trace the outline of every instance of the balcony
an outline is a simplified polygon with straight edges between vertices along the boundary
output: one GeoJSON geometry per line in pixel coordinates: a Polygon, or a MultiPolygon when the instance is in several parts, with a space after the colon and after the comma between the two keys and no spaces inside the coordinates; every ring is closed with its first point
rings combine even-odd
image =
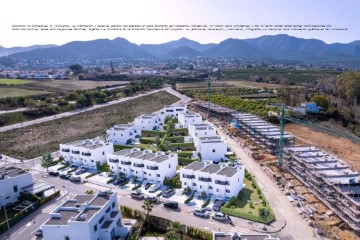
{"type": "Polygon", "coordinates": [[[138,164],[134,163],[133,165],[134,167],[143,168],[144,166],[144,164],[138,164]]]}
{"type": "Polygon", "coordinates": [[[131,162],[129,161],[121,161],[121,164],[124,165],[131,165],[131,162]]]}
{"type": "Polygon", "coordinates": [[[80,155],[85,156],[91,156],[91,153],[88,153],[82,152],[82,154],[80,155]]]}
{"type": "Polygon", "coordinates": [[[210,182],[213,180],[210,178],[205,178],[199,177],[198,180],[204,182],[210,182]]]}
{"type": "Polygon", "coordinates": [[[158,170],[158,166],[147,166],[147,169],[152,170],[158,170]]]}
{"type": "Polygon", "coordinates": [[[222,185],[229,185],[229,183],[230,182],[226,181],[215,180],[215,184],[222,185]]]}
{"type": "Polygon", "coordinates": [[[65,152],[70,152],[70,149],[63,149],[60,151],[65,152]]]}
{"type": "Polygon", "coordinates": [[[195,176],[193,175],[189,175],[183,174],[183,178],[191,179],[195,179],[195,176]]]}
{"type": "Polygon", "coordinates": [[[109,159],[109,162],[115,163],[119,163],[119,160],[117,159],[109,159]]]}
{"type": "Polygon", "coordinates": [[[80,151],[73,151],[75,150],[71,151],[72,154],[80,154],[80,151]]]}

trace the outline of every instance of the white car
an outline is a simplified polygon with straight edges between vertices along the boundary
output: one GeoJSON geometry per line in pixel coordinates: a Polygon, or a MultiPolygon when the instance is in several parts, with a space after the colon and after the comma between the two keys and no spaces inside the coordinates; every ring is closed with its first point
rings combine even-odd
{"type": "Polygon", "coordinates": [[[206,208],[201,208],[203,209],[198,209],[194,210],[193,214],[196,216],[203,217],[203,218],[207,218],[209,217],[209,213],[207,212],[206,208]]]}
{"type": "Polygon", "coordinates": [[[224,214],[220,212],[218,212],[214,213],[211,217],[212,217],[212,219],[220,221],[226,221],[227,219],[225,214],[224,216],[224,214]]]}
{"type": "Polygon", "coordinates": [[[155,184],[153,185],[149,188],[149,192],[155,192],[162,186],[159,184],[155,184]]]}

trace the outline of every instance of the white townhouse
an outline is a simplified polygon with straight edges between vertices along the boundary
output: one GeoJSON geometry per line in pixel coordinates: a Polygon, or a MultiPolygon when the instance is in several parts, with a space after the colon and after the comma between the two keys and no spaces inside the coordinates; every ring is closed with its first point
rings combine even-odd
{"type": "Polygon", "coordinates": [[[196,113],[180,113],[178,116],[179,128],[189,128],[190,124],[201,124],[202,122],[202,117],[200,114],[196,113]]]}
{"type": "Polygon", "coordinates": [[[106,131],[107,133],[108,138],[107,139],[114,144],[123,145],[132,144],[135,140],[136,138],[140,138],[141,134],[141,127],[138,125],[133,124],[135,123],[131,123],[127,124],[122,124],[116,125],[106,131]]]}
{"type": "Polygon", "coordinates": [[[240,165],[233,167],[228,166],[222,163],[220,164],[213,164],[210,162],[195,162],[180,169],[180,180],[182,184],[182,188],[190,187],[192,190],[200,193],[204,191],[209,195],[215,196],[219,198],[230,198],[234,196],[237,196],[243,187],[243,182],[245,171],[244,166],[240,165]]]}
{"type": "Polygon", "coordinates": [[[77,165],[81,165],[85,167],[92,168],[96,168],[96,164],[98,163],[101,165],[107,162],[106,159],[106,153],[114,153],[113,143],[109,142],[106,142],[102,140],[94,139],[87,139],[65,144],[60,144],[60,152],[66,161],[71,164],[77,165]]]}
{"type": "Polygon", "coordinates": [[[163,152],[156,152],[154,153],[150,150],[143,150],[143,151],[139,148],[135,148],[131,149],[124,149],[119,151],[112,154],[107,154],[107,161],[110,167],[110,169],[114,174],[118,174],[123,171],[128,177],[132,176],[136,176],[140,180],[146,180],[154,183],[156,182],[163,183],[165,177],[172,178],[177,174],[176,169],[177,164],[178,166],[178,155],[172,153],[167,155],[163,152]]]}
{"type": "Polygon", "coordinates": [[[216,136],[212,137],[202,137],[194,138],[194,144],[196,148],[196,150],[201,156],[202,161],[206,160],[210,160],[215,162],[219,162],[223,159],[225,158],[225,154],[227,153],[227,145],[223,139],[219,136],[216,136]]]}
{"type": "Polygon", "coordinates": [[[165,116],[164,117],[164,118],[168,116],[175,117],[177,118],[178,117],[180,113],[186,113],[187,111],[187,106],[185,105],[166,105],[161,111],[161,115],[165,116]]]}
{"type": "Polygon", "coordinates": [[[49,213],[50,219],[42,225],[43,237],[44,240],[84,239],[89,240],[109,240],[116,239],[120,237],[125,238],[128,233],[129,229],[123,225],[116,194],[115,192],[105,191],[107,192],[100,192],[95,195],[75,195],[73,198],[64,200],[64,202],[49,213]]]}
{"type": "Polygon", "coordinates": [[[3,164],[0,168],[0,207],[17,202],[20,195],[21,189],[29,185],[33,184],[33,179],[31,173],[27,172],[22,169],[14,167],[6,167],[3,164]]]}
{"type": "Polygon", "coordinates": [[[155,114],[144,114],[136,118],[135,119],[135,125],[139,126],[142,130],[161,130],[163,129],[164,119],[163,117],[155,114]]]}
{"type": "Polygon", "coordinates": [[[207,137],[211,137],[218,136],[216,131],[211,125],[207,124],[204,124],[200,123],[202,124],[190,124],[188,128],[189,130],[189,134],[192,138],[207,137]]]}

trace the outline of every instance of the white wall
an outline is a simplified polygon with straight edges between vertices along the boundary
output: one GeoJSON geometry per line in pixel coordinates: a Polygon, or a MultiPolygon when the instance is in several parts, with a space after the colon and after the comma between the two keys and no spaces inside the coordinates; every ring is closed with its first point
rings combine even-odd
{"type": "Polygon", "coordinates": [[[0,195],[5,195],[2,197],[0,197],[0,206],[6,205],[12,203],[17,202],[20,195],[21,188],[32,184],[33,183],[33,179],[31,174],[29,173],[25,173],[14,177],[5,177],[5,179],[1,180],[0,181],[0,195]],[[15,193],[14,188],[16,186],[17,186],[17,190],[15,193]]]}
{"type": "Polygon", "coordinates": [[[206,160],[210,160],[215,162],[219,162],[224,158],[227,151],[227,147],[226,143],[222,142],[200,142],[200,148],[198,151],[201,155],[201,157],[202,161],[206,160]]]}

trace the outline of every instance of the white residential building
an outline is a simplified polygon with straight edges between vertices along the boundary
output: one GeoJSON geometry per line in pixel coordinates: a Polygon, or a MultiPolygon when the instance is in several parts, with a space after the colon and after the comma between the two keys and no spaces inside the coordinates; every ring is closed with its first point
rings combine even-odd
{"type": "Polygon", "coordinates": [[[154,153],[150,150],[145,150],[143,151],[139,148],[135,148],[131,149],[124,149],[119,151],[112,154],[107,154],[107,161],[111,170],[114,174],[118,174],[123,171],[127,176],[136,176],[140,180],[146,180],[150,182],[157,182],[161,183],[164,181],[165,177],[172,178],[176,175],[176,167],[178,164],[178,155],[172,153],[167,155],[163,152],[158,152],[154,153]]]}
{"type": "Polygon", "coordinates": [[[185,105],[166,105],[161,111],[161,115],[163,115],[165,117],[169,116],[174,117],[179,117],[177,116],[181,113],[186,113],[187,109],[187,106],[185,105]]]}
{"type": "Polygon", "coordinates": [[[135,119],[135,125],[140,126],[141,129],[146,130],[161,130],[163,129],[164,119],[163,117],[158,115],[152,114],[144,114],[136,118],[135,119]]]}
{"type": "Polygon", "coordinates": [[[223,139],[219,136],[216,136],[212,137],[202,137],[194,138],[194,144],[196,148],[196,150],[201,156],[202,161],[206,160],[210,160],[215,162],[219,162],[223,159],[224,159],[225,155],[227,152],[227,145],[223,139]]]}
{"type": "Polygon", "coordinates": [[[105,192],[100,192],[96,195],[75,195],[72,199],[67,199],[59,206],[49,213],[50,219],[42,225],[43,240],[85,239],[88,240],[96,240],[100,239],[105,240],[111,240],[120,237],[126,237],[130,228],[125,227],[122,222],[122,218],[117,200],[117,194],[114,192],[105,192]]]}
{"type": "Polygon", "coordinates": [[[213,164],[209,162],[195,162],[180,169],[180,180],[182,184],[182,188],[190,187],[191,189],[200,193],[204,191],[209,195],[212,195],[221,198],[230,198],[234,196],[237,196],[243,187],[243,181],[244,177],[245,169],[242,165],[238,165],[234,167],[230,167],[223,163],[219,164],[213,164]]]}
{"type": "Polygon", "coordinates": [[[106,153],[114,153],[113,143],[109,142],[104,142],[103,140],[93,139],[89,139],[87,140],[82,140],[70,143],[64,144],[60,144],[60,152],[64,158],[68,163],[78,165],[82,165],[89,168],[96,168],[96,164],[98,163],[101,165],[106,163],[106,153]]]}
{"type": "Polygon", "coordinates": [[[216,131],[211,125],[207,124],[192,124],[190,125],[189,126],[189,135],[193,137],[193,138],[206,137],[211,137],[218,136],[216,131]]]}
{"type": "Polygon", "coordinates": [[[135,140],[136,138],[140,138],[141,134],[141,127],[138,125],[133,124],[135,123],[132,123],[128,124],[124,124],[116,125],[113,127],[107,130],[108,140],[113,143],[116,144],[123,145],[132,144],[135,140]]]}
{"type": "Polygon", "coordinates": [[[178,116],[179,128],[189,128],[189,124],[201,124],[202,122],[202,116],[200,114],[196,113],[180,113],[178,116]]]}
{"type": "Polygon", "coordinates": [[[14,167],[6,167],[4,165],[0,167],[0,206],[2,206],[14,203],[18,201],[18,197],[20,196],[20,192],[22,188],[32,184],[33,180],[31,173],[27,172],[22,169],[14,167]]]}

